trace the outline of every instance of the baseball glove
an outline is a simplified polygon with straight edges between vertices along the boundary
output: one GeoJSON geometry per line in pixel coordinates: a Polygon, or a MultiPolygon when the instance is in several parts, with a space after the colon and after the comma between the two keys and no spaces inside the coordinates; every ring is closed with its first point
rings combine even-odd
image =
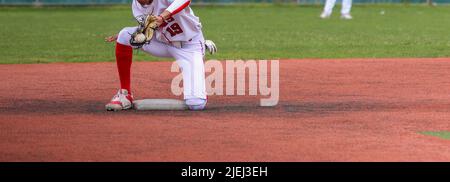
{"type": "Polygon", "coordinates": [[[143,21],[138,21],[139,25],[137,31],[132,34],[131,35],[130,44],[139,48],[146,44],[150,42],[157,27],[156,16],[152,15],[147,15],[144,19],[143,21]]]}

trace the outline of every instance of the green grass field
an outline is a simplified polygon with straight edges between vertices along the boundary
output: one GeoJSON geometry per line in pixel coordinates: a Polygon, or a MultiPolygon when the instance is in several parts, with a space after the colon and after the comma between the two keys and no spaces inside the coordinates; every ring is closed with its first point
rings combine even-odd
{"type": "MultiPolygon", "coordinates": [[[[220,53],[207,59],[268,59],[291,58],[346,58],[401,57],[450,57],[450,6],[432,7],[424,6],[388,5],[354,6],[352,13],[355,19],[350,21],[339,20],[339,7],[336,6],[333,18],[326,20],[318,19],[322,6],[267,5],[248,5],[244,6],[216,6],[192,7],[201,19],[206,37],[215,41],[219,48],[220,53]]],[[[104,37],[117,32],[123,27],[135,25],[129,6],[73,7],[68,8],[54,7],[39,8],[27,7],[0,7],[0,63],[30,63],[114,61],[114,44],[104,43],[104,37]]],[[[143,52],[135,53],[135,60],[158,60],[158,58],[150,57],[143,52]]]]}
{"type": "Polygon", "coordinates": [[[425,132],[421,132],[422,134],[427,135],[438,137],[444,139],[450,140],[450,131],[442,131],[436,132],[429,131],[425,132]]]}

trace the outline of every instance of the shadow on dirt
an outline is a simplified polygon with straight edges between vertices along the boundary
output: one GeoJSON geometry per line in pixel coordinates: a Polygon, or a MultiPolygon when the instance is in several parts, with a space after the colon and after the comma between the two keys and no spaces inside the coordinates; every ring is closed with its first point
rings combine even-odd
{"type": "Polygon", "coordinates": [[[22,100],[10,100],[0,106],[0,114],[48,114],[52,115],[69,114],[92,114],[96,115],[115,114],[162,115],[182,116],[201,115],[213,115],[236,113],[242,114],[259,115],[269,117],[273,116],[277,117],[282,116],[286,117],[296,115],[309,116],[325,116],[335,114],[353,112],[374,112],[408,110],[412,109],[442,111],[448,111],[449,104],[445,105],[433,104],[435,102],[425,103],[418,102],[402,103],[368,102],[356,101],[334,102],[285,102],[281,101],[277,106],[271,107],[262,107],[255,103],[209,103],[207,111],[196,111],[136,111],[132,110],[123,112],[107,112],[104,108],[104,101],[86,101],[80,100],[76,101],[70,100],[22,100]]]}

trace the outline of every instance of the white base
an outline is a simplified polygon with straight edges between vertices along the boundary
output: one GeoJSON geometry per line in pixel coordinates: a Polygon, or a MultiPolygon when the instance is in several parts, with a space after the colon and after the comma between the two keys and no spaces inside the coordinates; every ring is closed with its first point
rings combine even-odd
{"type": "Polygon", "coordinates": [[[183,100],[171,99],[143,99],[141,100],[136,100],[133,102],[134,106],[134,109],[139,110],[187,110],[188,108],[184,101],[183,100]]]}

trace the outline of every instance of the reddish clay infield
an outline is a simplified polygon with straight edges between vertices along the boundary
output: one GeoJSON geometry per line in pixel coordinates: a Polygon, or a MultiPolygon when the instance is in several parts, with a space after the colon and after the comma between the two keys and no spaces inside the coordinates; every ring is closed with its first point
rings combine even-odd
{"type": "MultiPolygon", "coordinates": [[[[434,59],[367,59],[333,60],[280,60],[280,103],[275,107],[259,107],[259,97],[249,96],[209,96],[209,109],[202,112],[176,111],[140,112],[136,111],[116,112],[105,112],[104,105],[115,94],[118,84],[115,63],[103,63],[0,65],[1,86],[0,103],[0,161],[450,161],[450,140],[419,134],[423,131],[450,131],[450,58],[434,59]]],[[[138,62],[133,64],[133,84],[136,98],[179,98],[170,93],[170,82],[176,74],[170,72],[170,62],[138,62]]]]}

